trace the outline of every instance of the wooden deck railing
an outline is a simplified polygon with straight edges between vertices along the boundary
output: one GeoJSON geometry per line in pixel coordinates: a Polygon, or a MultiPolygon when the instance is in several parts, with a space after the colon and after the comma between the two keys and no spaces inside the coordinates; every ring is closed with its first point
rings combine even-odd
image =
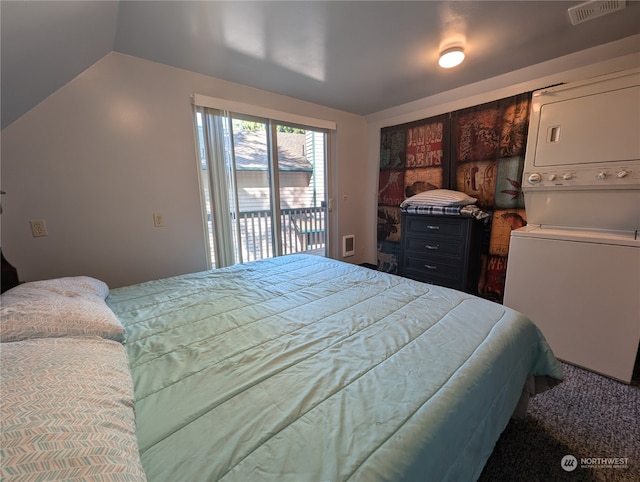
{"type": "MultiPolygon", "coordinates": [[[[326,229],[325,208],[319,207],[309,208],[281,209],[281,230],[283,246],[283,254],[289,254],[310,251],[324,250],[326,241],[326,229]]],[[[241,212],[239,217],[243,262],[273,257],[273,244],[271,211],[261,211],[241,212]]]]}

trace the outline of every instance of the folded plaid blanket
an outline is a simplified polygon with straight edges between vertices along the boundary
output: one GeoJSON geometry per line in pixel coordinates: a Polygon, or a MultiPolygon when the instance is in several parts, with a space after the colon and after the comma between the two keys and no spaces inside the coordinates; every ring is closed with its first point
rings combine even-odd
{"type": "Polygon", "coordinates": [[[490,214],[482,210],[475,205],[459,206],[445,206],[423,205],[413,205],[409,204],[401,207],[401,212],[413,214],[440,215],[455,215],[473,217],[476,219],[481,220],[489,217],[490,214]]]}

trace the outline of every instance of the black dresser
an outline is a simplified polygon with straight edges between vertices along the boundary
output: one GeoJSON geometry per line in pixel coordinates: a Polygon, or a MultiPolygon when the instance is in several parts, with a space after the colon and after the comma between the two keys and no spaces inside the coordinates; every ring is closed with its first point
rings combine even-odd
{"type": "Polygon", "coordinates": [[[482,232],[481,222],[472,217],[437,215],[423,215],[402,213],[401,250],[399,268],[399,275],[409,278],[456,289],[477,295],[477,287],[480,270],[480,251],[482,232]]]}

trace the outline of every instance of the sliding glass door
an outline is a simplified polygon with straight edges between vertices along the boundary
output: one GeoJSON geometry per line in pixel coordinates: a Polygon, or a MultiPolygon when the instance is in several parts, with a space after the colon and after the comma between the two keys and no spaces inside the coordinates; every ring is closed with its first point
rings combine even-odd
{"type": "Polygon", "coordinates": [[[302,126],[283,125],[267,119],[234,114],[198,107],[196,113],[201,164],[202,195],[212,268],[293,253],[304,252],[326,255],[326,208],[326,153],[327,133],[302,126]]]}

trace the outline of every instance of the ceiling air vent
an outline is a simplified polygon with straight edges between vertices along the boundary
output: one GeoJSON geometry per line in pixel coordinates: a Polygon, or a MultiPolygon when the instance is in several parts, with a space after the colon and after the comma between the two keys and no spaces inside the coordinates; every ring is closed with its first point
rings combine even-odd
{"type": "Polygon", "coordinates": [[[572,25],[576,25],[613,12],[624,9],[626,6],[626,0],[591,0],[567,9],[572,25]]]}

